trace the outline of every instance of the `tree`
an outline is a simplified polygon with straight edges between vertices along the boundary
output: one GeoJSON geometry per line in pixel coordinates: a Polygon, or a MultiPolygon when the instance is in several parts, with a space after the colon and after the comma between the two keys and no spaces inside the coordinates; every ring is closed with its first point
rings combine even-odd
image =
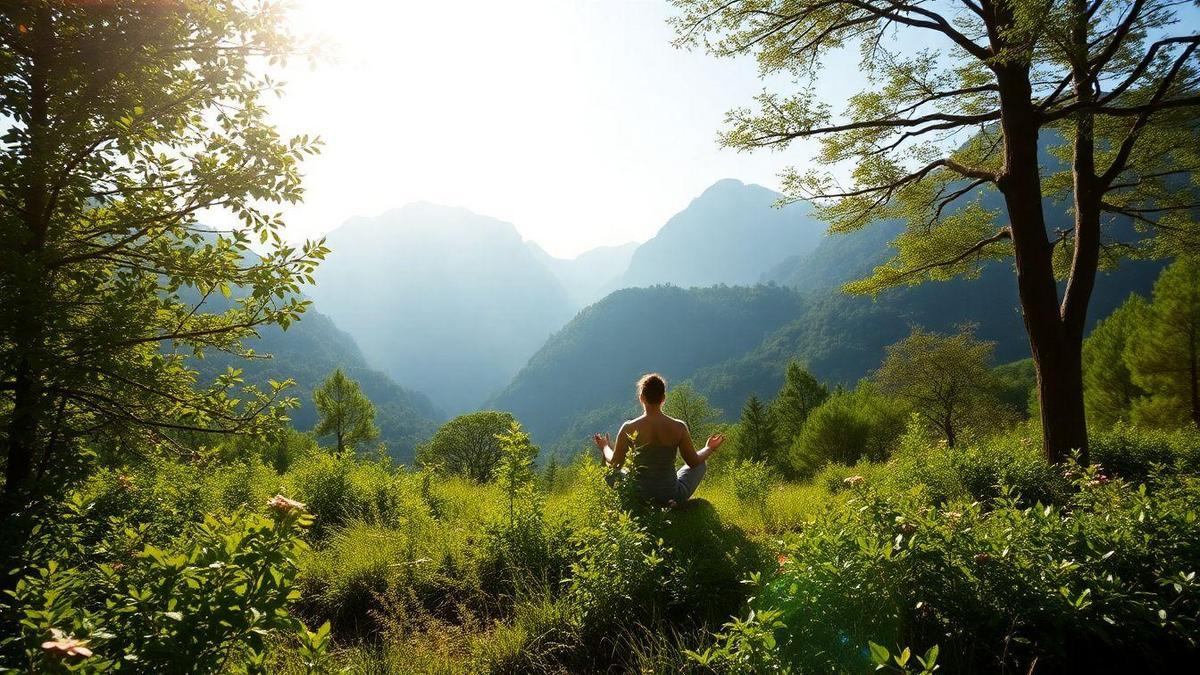
{"type": "Polygon", "coordinates": [[[755,395],[751,395],[743,408],[738,436],[739,444],[743,451],[740,457],[753,461],[764,461],[774,457],[776,441],[773,424],[766,407],[755,395]]]}
{"type": "Polygon", "coordinates": [[[976,340],[970,330],[965,329],[954,335],[944,335],[914,327],[907,338],[888,347],[886,357],[875,378],[882,393],[902,399],[930,426],[945,437],[948,447],[954,447],[964,429],[972,427],[982,429],[995,426],[1013,417],[1010,411],[1006,411],[995,395],[996,385],[991,366],[994,343],[976,340]]]}
{"type": "Polygon", "coordinates": [[[376,408],[366,396],[358,383],[344,374],[339,367],[312,393],[319,418],[314,434],[319,437],[334,436],[337,455],[343,454],[347,449],[356,450],[360,443],[370,442],[379,436],[379,430],[374,423],[376,408]]]}
{"type": "Polygon", "coordinates": [[[1110,427],[1119,422],[1131,422],[1131,412],[1135,401],[1145,395],[1145,391],[1134,382],[1125,355],[1132,336],[1147,319],[1148,305],[1141,296],[1134,294],[1108,317],[1098,323],[1084,343],[1083,354],[1083,367],[1086,408],[1089,424],[1102,428],[1110,427]]]}
{"type": "Polygon", "coordinates": [[[1133,382],[1149,393],[1134,403],[1134,415],[1157,425],[1192,424],[1200,428],[1200,261],[1185,258],[1177,261],[1164,270],[1155,284],[1149,310],[1136,328],[1127,348],[1126,358],[1133,382]]]}
{"type": "Polygon", "coordinates": [[[851,465],[864,458],[873,461],[881,461],[891,453],[904,430],[907,411],[898,401],[882,396],[869,382],[865,381],[852,391],[837,391],[813,411],[789,447],[789,460],[791,471],[798,478],[808,478],[828,462],[835,462],[851,465]]]}
{"type": "Polygon", "coordinates": [[[714,423],[721,416],[722,411],[709,404],[708,399],[700,393],[689,383],[683,383],[673,387],[668,391],[663,407],[663,412],[684,422],[688,427],[694,441],[703,442],[712,432],[714,423]]]}
{"type": "Polygon", "coordinates": [[[905,220],[907,228],[893,243],[898,254],[870,277],[847,285],[850,292],[876,293],[888,287],[977,274],[984,263],[1012,256],[1023,317],[1036,369],[1045,455],[1053,462],[1063,461],[1072,449],[1087,450],[1081,352],[1089,302],[1099,267],[1114,264],[1121,253],[1170,254],[1200,247],[1194,209],[1200,153],[1196,120],[1199,35],[1190,31],[1174,0],[1134,0],[1120,3],[1079,0],[963,0],[936,4],[906,0],[675,0],[683,11],[675,20],[680,44],[703,45],[717,55],[755,54],[763,77],[782,75],[814,82],[819,69],[844,46],[858,45],[868,88],[850,98],[843,116],[811,85],[790,96],[768,91],[757,97],[758,108],[730,111],[722,143],[739,150],[782,149],[797,141],[818,140],[817,169],[784,171],[784,191],[789,199],[815,199],[832,232],[850,232],[886,216],[905,220]],[[1071,203],[1071,223],[1048,223],[1044,208],[1057,200],[1071,203]],[[1049,157],[1041,155],[1040,138],[1055,145],[1049,157]],[[1131,224],[1156,236],[1134,234],[1131,224]]]}
{"type": "Polygon", "coordinates": [[[301,199],[300,159],[316,151],[316,142],[304,136],[283,139],[270,124],[260,98],[277,90],[268,66],[294,49],[279,2],[80,3],[57,0],[27,0],[0,5],[0,116],[7,121],[0,150],[0,425],[6,459],[5,491],[9,505],[32,486],[35,463],[51,471],[82,439],[121,438],[123,443],[172,443],[172,432],[257,433],[283,422],[282,382],[265,392],[244,386],[235,368],[202,387],[186,359],[214,349],[245,355],[240,342],[268,323],[287,327],[307,306],[297,292],[326,250],[319,241],[296,248],[281,243],[282,220],[271,206],[301,199]],[[241,225],[231,232],[212,232],[196,223],[200,213],[236,215],[241,225]],[[252,238],[271,250],[260,258],[249,251],[252,238]]]}
{"type": "Polygon", "coordinates": [[[491,480],[501,458],[502,446],[500,436],[508,434],[516,420],[510,413],[495,411],[480,411],[459,416],[442,426],[428,443],[418,448],[416,460],[422,465],[436,467],[442,472],[464,476],[478,484],[491,480]]]}
{"type": "Polygon", "coordinates": [[[828,389],[813,376],[807,369],[793,360],[788,366],[784,385],[770,407],[770,415],[778,438],[786,444],[791,442],[800,432],[809,415],[829,397],[828,389]]]}

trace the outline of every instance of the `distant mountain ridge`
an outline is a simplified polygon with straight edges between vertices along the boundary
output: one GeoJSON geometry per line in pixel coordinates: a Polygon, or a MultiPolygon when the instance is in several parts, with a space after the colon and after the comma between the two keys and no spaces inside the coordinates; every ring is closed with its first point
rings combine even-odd
{"type": "Polygon", "coordinates": [[[352,334],[369,362],[397,380],[428,394],[437,406],[453,414],[478,407],[491,393],[503,387],[542,343],[573,314],[573,306],[562,284],[531,250],[511,224],[459,208],[418,202],[371,218],[352,218],[325,238],[332,252],[318,269],[312,296],[340,327],[352,334]]]}
{"type": "MultiPolygon", "coordinates": [[[[642,373],[657,370],[673,381],[689,378],[698,368],[732,359],[754,348],[777,329],[795,318],[803,307],[799,294],[779,286],[683,288],[664,285],[619,290],[579,313],[568,325],[553,335],[504,390],[489,402],[489,407],[513,412],[540,444],[553,444],[583,417],[603,408],[618,416],[634,402],[633,382],[642,373]]],[[[598,421],[613,421],[604,415],[598,421]]]]}
{"type": "Polygon", "coordinates": [[[527,245],[538,259],[552,272],[563,286],[575,308],[582,308],[600,299],[608,287],[627,270],[631,259],[639,244],[634,242],[613,246],[603,246],[591,249],[571,259],[558,258],[550,255],[535,242],[527,241],[527,245]]]}
{"type": "Polygon", "coordinates": [[[703,287],[717,284],[748,285],[757,283],[765,272],[791,256],[799,256],[816,248],[823,238],[825,226],[811,216],[811,206],[803,201],[777,207],[782,195],[760,185],[746,184],[734,179],[723,179],[710,186],[684,209],[669,219],[657,233],[634,252],[627,270],[609,288],[616,289],[668,283],[682,287],[703,287]]]}

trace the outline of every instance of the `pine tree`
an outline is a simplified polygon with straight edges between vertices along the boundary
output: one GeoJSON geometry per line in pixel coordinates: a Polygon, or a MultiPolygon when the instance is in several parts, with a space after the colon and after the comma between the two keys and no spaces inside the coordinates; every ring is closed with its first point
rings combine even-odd
{"type": "Polygon", "coordinates": [[[771,404],[769,413],[777,441],[786,447],[798,435],[811,412],[829,397],[829,390],[813,376],[805,367],[794,361],[788,365],[785,383],[775,401],[771,404]]]}
{"type": "Polygon", "coordinates": [[[753,461],[764,461],[772,459],[776,453],[776,442],[773,424],[766,406],[755,395],[751,395],[744,406],[740,422],[740,432],[738,436],[743,458],[753,461]]]}
{"type": "Polygon", "coordinates": [[[1185,258],[1177,261],[1163,271],[1155,285],[1149,311],[1129,341],[1126,356],[1133,382],[1150,393],[1136,402],[1134,408],[1134,419],[1158,426],[1172,426],[1190,423],[1200,428],[1200,260],[1185,258]]]}
{"type": "Polygon", "coordinates": [[[380,434],[374,423],[375,407],[362,391],[358,383],[344,374],[341,369],[336,369],[314,393],[314,400],[319,416],[319,421],[314,431],[317,436],[334,436],[336,444],[336,452],[340,455],[348,449],[354,450],[358,444],[371,441],[380,434]]]}
{"type": "Polygon", "coordinates": [[[1098,323],[1085,342],[1083,356],[1085,403],[1089,423],[1103,429],[1120,422],[1129,422],[1134,402],[1147,393],[1134,382],[1125,355],[1131,338],[1146,319],[1149,311],[1147,303],[1141,296],[1131,295],[1128,300],[1108,317],[1098,323]]]}

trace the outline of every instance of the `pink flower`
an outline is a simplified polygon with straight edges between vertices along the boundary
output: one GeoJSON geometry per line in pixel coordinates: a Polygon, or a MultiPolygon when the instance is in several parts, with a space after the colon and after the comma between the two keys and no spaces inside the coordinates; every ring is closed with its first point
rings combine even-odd
{"type": "Polygon", "coordinates": [[[288,498],[278,494],[267,501],[268,507],[280,513],[289,513],[293,511],[305,511],[306,505],[300,502],[288,498]]]}
{"type": "Polygon", "coordinates": [[[850,486],[857,486],[862,484],[865,482],[865,478],[860,475],[853,475],[844,479],[844,483],[850,486]]]}
{"type": "Polygon", "coordinates": [[[43,642],[41,646],[43,651],[57,658],[86,658],[92,656],[93,652],[87,647],[87,641],[79,640],[67,635],[59,629],[52,629],[51,633],[54,639],[43,642]]]}

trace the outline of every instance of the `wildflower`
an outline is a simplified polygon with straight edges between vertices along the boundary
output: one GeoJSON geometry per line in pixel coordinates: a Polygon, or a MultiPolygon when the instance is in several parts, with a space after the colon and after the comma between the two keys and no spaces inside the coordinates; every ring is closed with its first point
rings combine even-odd
{"type": "Polygon", "coordinates": [[[784,553],[777,554],[777,561],[780,566],[785,565],[791,562],[792,558],[784,553]]]}
{"type": "Polygon", "coordinates": [[[865,478],[860,475],[853,475],[844,479],[844,483],[850,486],[857,486],[862,484],[865,482],[865,478]]]}
{"type": "Polygon", "coordinates": [[[1091,487],[1101,486],[1106,484],[1110,481],[1109,477],[1102,473],[1098,473],[1094,479],[1088,481],[1087,485],[1091,487]]]}
{"type": "Polygon", "coordinates": [[[300,502],[288,498],[278,494],[267,501],[268,507],[280,513],[288,513],[294,511],[302,511],[306,509],[306,505],[300,502]]]}
{"type": "Polygon", "coordinates": [[[93,652],[87,647],[87,641],[77,639],[67,635],[59,629],[51,629],[53,639],[43,642],[41,646],[43,651],[58,658],[70,657],[75,658],[86,658],[92,656],[93,652]]]}

